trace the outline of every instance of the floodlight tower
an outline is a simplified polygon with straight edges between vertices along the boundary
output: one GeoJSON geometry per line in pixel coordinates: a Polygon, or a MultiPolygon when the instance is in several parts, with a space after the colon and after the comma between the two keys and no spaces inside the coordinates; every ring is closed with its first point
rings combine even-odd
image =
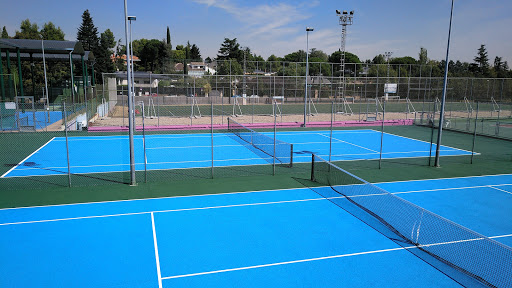
{"type": "Polygon", "coordinates": [[[386,57],[387,65],[387,83],[389,83],[389,74],[390,70],[389,63],[390,58],[393,53],[394,52],[384,52],[384,56],[386,57]]]}
{"type": "Polygon", "coordinates": [[[341,71],[342,91],[342,99],[344,99],[345,93],[345,57],[345,52],[346,36],[347,26],[352,25],[353,23],[354,12],[353,10],[349,12],[345,10],[341,12],[340,10],[336,10],[336,13],[339,18],[339,26],[340,24],[342,28],[341,35],[341,56],[340,67],[341,71]]]}
{"type": "Polygon", "coordinates": [[[304,122],[301,127],[306,127],[306,121],[307,121],[306,117],[308,113],[307,111],[308,95],[308,87],[309,67],[309,32],[315,31],[314,30],[314,28],[310,27],[306,27],[306,31],[307,39],[306,44],[307,42],[306,57],[306,69],[305,88],[304,108],[304,122]]]}

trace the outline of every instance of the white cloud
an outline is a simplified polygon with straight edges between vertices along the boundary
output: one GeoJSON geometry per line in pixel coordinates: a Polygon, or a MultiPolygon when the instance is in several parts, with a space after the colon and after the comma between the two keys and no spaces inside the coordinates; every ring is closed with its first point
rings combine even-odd
{"type": "Polygon", "coordinates": [[[269,53],[269,49],[259,49],[262,45],[262,41],[266,45],[272,44],[274,47],[278,45],[284,48],[278,50],[288,50],[284,53],[290,53],[286,46],[294,46],[286,39],[302,32],[296,24],[312,16],[306,10],[319,4],[318,0],[310,3],[299,3],[292,5],[284,3],[262,4],[254,6],[242,6],[229,0],[192,0],[193,2],[224,10],[227,13],[233,16],[241,25],[239,29],[242,36],[238,37],[241,40],[245,40],[251,47],[257,53],[265,52],[265,54],[269,53]]]}

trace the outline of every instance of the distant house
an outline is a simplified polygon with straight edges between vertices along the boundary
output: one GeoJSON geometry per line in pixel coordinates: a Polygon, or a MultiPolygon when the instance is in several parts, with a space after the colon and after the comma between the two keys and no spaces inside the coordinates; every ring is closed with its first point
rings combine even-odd
{"type": "MultiPolygon", "coordinates": [[[[113,54],[110,58],[111,58],[112,62],[114,62],[119,59],[123,60],[123,62],[126,66],[127,57],[124,53],[124,55],[118,55],[113,54]]],[[[136,64],[141,61],[138,56],[137,58],[134,54],[133,59],[134,64],[136,64]]]]}
{"type": "MultiPolygon", "coordinates": [[[[162,75],[156,75],[149,72],[138,71],[134,71],[133,75],[135,84],[135,88],[154,88],[158,87],[158,84],[163,77],[162,75]]],[[[127,79],[127,75],[126,71],[118,71],[114,74],[116,75],[117,82],[116,84],[121,86],[125,86],[128,84],[127,79]]]]}
{"type": "Polygon", "coordinates": [[[177,71],[183,71],[184,69],[184,64],[182,63],[176,63],[174,66],[174,70],[177,71]]]}
{"type": "Polygon", "coordinates": [[[187,63],[188,69],[188,75],[194,77],[202,77],[205,73],[206,70],[205,69],[206,65],[202,62],[192,62],[188,64],[187,63]]]}

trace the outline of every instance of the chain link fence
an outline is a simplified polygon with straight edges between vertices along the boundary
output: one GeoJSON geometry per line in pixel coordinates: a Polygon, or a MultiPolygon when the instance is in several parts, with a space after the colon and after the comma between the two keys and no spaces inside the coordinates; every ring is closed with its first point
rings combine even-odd
{"type": "MultiPolygon", "coordinates": [[[[292,168],[282,165],[275,167],[267,162],[253,165],[238,157],[225,157],[234,149],[248,149],[239,143],[229,143],[228,117],[254,130],[272,134],[273,129],[285,133],[297,131],[318,131],[327,135],[331,121],[335,130],[365,130],[382,133],[364,143],[368,151],[352,154],[337,150],[334,154],[344,154],[343,166],[355,169],[374,169],[382,166],[402,169],[408,165],[432,166],[436,143],[442,82],[442,78],[426,77],[347,77],[343,86],[339,77],[312,77],[307,91],[309,101],[305,102],[305,78],[292,76],[239,75],[191,77],[182,75],[136,74],[140,77],[135,79],[135,150],[137,182],[182,181],[214,178],[281,174],[298,175],[310,171],[307,162],[295,161],[292,168]],[[418,140],[424,144],[421,148],[421,156],[399,155],[389,156],[395,144],[394,136],[418,140]],[[387,83],[397,83],[396,93],[385,95],[383,86],[387,83]]],[[[128,144],[128,111],[125,73],[103,74],[103,84],[74,90],[66,96],[62,95],[60,103],[48,103],[29,96],[7,99],[0,103],[1,122],[0,188],[4,190],[130,183],[128,144]]],[[[443,140],[442,144],[469,152],[455,157],[443,157],[443,163],[461,165],[479,161],[481,154],[498,163],[512,160],[509,145],[512,114],[512,79],[492,79],[450,78],[448,83],[443,140]]],[[[307,147],[309,135],[301,145],[295,147],[293,155],[299,158],[312,153],[307,147]]]]}

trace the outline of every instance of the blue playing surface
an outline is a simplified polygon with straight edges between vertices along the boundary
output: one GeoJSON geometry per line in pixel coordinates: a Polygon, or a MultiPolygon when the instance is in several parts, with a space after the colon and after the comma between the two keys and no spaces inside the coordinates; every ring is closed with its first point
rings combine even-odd
{"type": "MultiPolygon", "coordinates": [[[[212,154],[210,134],[176,134],[172,135],[146,135],[147,165],[148,170],[199,168],[210,167],[212,154]]],[[[69,137],[69,152],[71,173],[95,173],[129,171],[129,156],[128,136],[82,136],[80,137],[69,137]]],[[[64,137],[55,137],[41,147],[1,177],[58,175],[67,174],[66,143],[64,137]]],[[[332,161],[346,161],[372,159],[379,159],[380,153],[381,133],[374,130],[350,130],[346,131],[333,131],[332,152],[332,161]]],[[[226,166],[259,165],[273,162],[263,158],[234,139],[232,134],[216,133],[214,137],[214,167],[226,166]]],[[[330,131],[291,131],[277,133],[277,139],[294,145],[293,163],[311,162],[311,152],[328,159],[330,131]]],[[[382,159],[401,158],[428,157],[436,148],[435,144],[431,147],[430,143],[387,133],[383,137],[382,159]]],[[[143,140],[142,136],[135,136],[135,154],[136,170],[144,170],[143,140]]],[[[471,155],[471,152],[446,146],[441,146],[441,156],[471,155]]],[[[273,133],[263,133],[272,138],[273,133]]]]}
{"type": "MultiPolygon", "coordinates": [[[[62,111],[51,111],[47,112],[43,111],[37,111],[35,112],[19,112],[19,119],[22,119],[22,125],[31,126],[35,127],[36,130],[42,129],[52,124],[62,120],[62,111]],[[35,121],[36,121],[34,126],[34,116],[35,114],[35,121]]],[[[16,118],[17,119],[15,115],[7,116],[3,115],[0,119],[0,130],[15,130],[19,129],[16,118]]]]}
{"type": "MultiPolygon", "coordinates": [[[[9,209],[0,209],[0,287],[270,287],[461,287],[458,283],[310,189],[293,189],[110,202],[9,209]]],[[[509,208],[512,204],[512,175],[385,183],[377,184],[407,199],[505,244],[512,243],[512,215],[509,208]]]]}

